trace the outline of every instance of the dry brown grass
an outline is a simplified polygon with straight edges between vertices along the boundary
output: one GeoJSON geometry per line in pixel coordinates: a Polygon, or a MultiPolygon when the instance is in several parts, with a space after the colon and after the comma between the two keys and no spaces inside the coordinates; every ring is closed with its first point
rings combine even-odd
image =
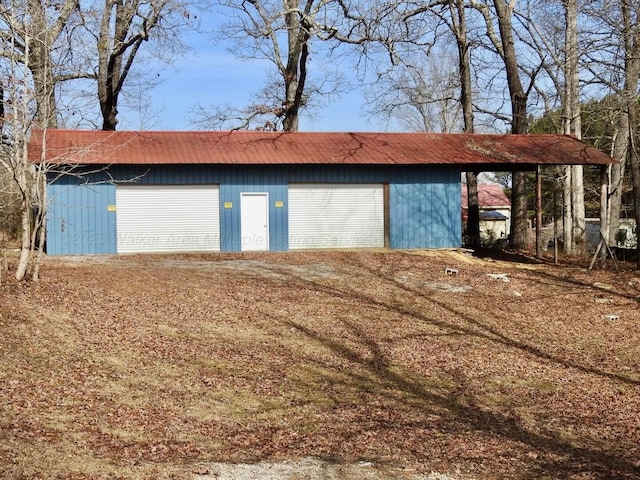
{"type": "Polygon", "coordinates": [[[137,256],[100,258],[46,259],[41,283],[28,285],[6,282],[0,288],[0,478],[187,478],[206,461],[244,461],[312,456],[339,461],[369,460],[427,471],[462,472],[478,478],[640,478],[640,313],[640,281],[634,272],[615,273],[544,265],[523,269],[511,264],[472,260],[456,254],[388,252],[325,252],[257,255],[137,256]],[[511,282],[492,281],[486,273],[508,273],[511,282]],[[444,275],[445,266],[459,269],[458,276],[444,275]],[[608,312],[619,315],[617,322],[603,319],[608,312]]]}

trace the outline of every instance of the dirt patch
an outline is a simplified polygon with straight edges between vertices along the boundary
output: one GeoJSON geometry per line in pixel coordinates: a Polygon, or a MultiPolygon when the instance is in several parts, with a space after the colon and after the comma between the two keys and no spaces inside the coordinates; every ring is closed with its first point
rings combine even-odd
{"type": "Polygon", "coordinates": [[[167,259],[162,264],[167,268],[193,269],[214,271],[218,273],[222,271],[233,272],[240,272],[244,275],[249,275],[278,278],[286,278],[293,275],[310,279],[326,278],[333,279],[338,279],[342,276],[333,266],[319,263],[302,265],[293,265],[282,262],[274,264],[267,261],[242,259],[226,260],[217,262],[209,261],[200,261],[188,259],[167,259]]]}
{"type": "Polygon", "coordinates": [[[498,263],[457,252],[292,252],[277,254],[154,255],[46,258],[39,284],[22,284],[9,279],[0,286],[0,478],[223,478],[222,474],[263,478],[267,471],[284,478],[408,478],[451,478],[640,479],[640,347],[638,342],[640,283],[637,271],[587,271],[584,266],[498,263]]]}
{"type": "Polygon", "coordinates": [[[463,478],[436,473],[420,474],[405,468],[381,468],[370,462],[362,462],[348,465],[311,458],[305,458],[294,461],[272,462],[262,462],[251,464],[239,464],[215,463],[202,467],[201,472],[195,475],[195,480],[339,480],[454,480],[463,478]]]}

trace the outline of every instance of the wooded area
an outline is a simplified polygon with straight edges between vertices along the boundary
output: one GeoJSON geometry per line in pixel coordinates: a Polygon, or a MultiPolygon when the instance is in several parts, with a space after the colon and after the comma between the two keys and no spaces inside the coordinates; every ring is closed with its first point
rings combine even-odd
{"type": "MultiPolygon", "coordinates": [[[[95,3],[60,0],[50,2],[9,0],[0,7],[1,55],[0,78],[3,95],[1,164],[9,181],[3,181],[2,216],[20,212],[20,226],[12,227],[21,237],[22,252],[16,277],[37,279],[47,201],[44,187],[48,166],[45,158],[36,171],[26,163],[26,139],[31,128],[100,128],[114,131],[118,123],[120,102],[129,95],[142,104],[155,80],[145,73],[145,63],[169,61],[188,47],[183,41],[191,30],[213,28],[200,23],[198,12],[206,11],[210,18],[225,18],[216,36],[234,41],[233,54],[246,59],[268,60],[274,68],[252,105],[199,106],[198,128],[298,130],[298,119],[346,91],[364,87],[370,100],[368,114],[393,127],[413,131],[528,133],[533,120],[545,119],[554,133],[573,134],[603,149],[618,161],[610,170],[606,235],[614,245],[623,201],[633,189],[633,215],[640,223],[640,166],[638,158],[638,92],[640,73],[640,4],[630,0],[563,1],[443,0],[422,3],[399,0],[269,0],[265,2],[225,0],[214,3],[160,0],[95,3]]],[[[584,244],[584,173],[580,167],[568,167],[551,175],[562,188],[564,249],[568,253],[579,252],[584,244]]],[[[524,172],[512,172],[512,247],[527,248],[528,222],[526,181],[524,172]]],[[[467,175],[472,197],[476,171],[467,175]]],[[[478,200],[471,197],[469,205],[472,211],[478,200]]]]}

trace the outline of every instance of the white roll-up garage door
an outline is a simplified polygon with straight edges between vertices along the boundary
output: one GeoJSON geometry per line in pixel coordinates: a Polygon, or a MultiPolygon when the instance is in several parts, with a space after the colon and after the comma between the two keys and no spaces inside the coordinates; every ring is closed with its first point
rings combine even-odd
{"type": "Polygon", "coordinates": [[[358,247],[384,247],[384,192],[382,184],[290,184],[288,193],[289,205],[289,249],[304,249],[358,247]]]}
{"type": "Polygon", "coordinates": [[[117,253],[178,252],[203,252],[220,250],[219,187],[212,185],[118,185],[116,189],[117,241],[117,253]]]}

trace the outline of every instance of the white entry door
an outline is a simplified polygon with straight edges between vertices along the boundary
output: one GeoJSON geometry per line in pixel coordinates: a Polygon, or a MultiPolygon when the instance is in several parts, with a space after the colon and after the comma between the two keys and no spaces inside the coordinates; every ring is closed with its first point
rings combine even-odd
{"type": "Polygon", "coordinates": [[[269,251],[269,246],[268,202],[268,193],[241,193],[241,251],[269,251]]]}

